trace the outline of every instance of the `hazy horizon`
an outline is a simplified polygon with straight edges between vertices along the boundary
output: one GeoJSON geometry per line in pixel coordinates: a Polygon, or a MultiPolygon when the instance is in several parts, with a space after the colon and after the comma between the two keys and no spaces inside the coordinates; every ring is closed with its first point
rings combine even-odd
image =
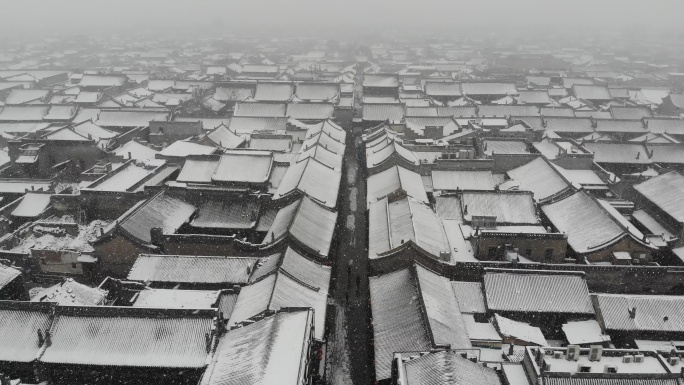
{"type": "Polygon", "coordinates": [[[0,14],[0,30],[4,33],[29,34],[64,33],[118,33],[125,34],[151,30],[183,32],[200,31],[204,34],[217,29],[216,36],[231,33],[260,35],[266,32],[297,33],[344,38],[346,31],[354,35],[391,30],[415,31],[419,33],[445,33],[467,29],[470,33],[498,31],[505,29],[514,33],[527,30],[556,33],[626,31],[646,34],[663,30],[684,31],[682,24],[678,19],[684,9],[684,0],[658,0],[646,3],[635,0],[577,0],[570,2],[559,0],[520,0],[516,1],[496,0],[424,0],[417,2],[378,0],[350,0],[343,2],[328,0],[276,0],[228,1],[210,0],[191,2],[152,0],[122,0],[115,2],[97,2],[85,0],[41,1],[30,0],[18,2],[4,1],[8,9],[0,14]]]}

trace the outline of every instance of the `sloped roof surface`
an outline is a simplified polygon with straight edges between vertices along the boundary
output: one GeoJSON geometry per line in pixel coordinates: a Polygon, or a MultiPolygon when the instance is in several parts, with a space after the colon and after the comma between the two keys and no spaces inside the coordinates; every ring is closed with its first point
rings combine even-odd
{"type": "Polygon", "coordinates": [[[378,200],[401,189],[409,196],[424,203],[428,203],[428,197],[419,174],[399,166],[394,166],[386,170],[368,177],[367,182],[367,201],[370,203],[378,200]]]}
{"type": "Polygon", "coordinates": [[[518,181],[521,189],[532,191],[534,195],[535,200],[542,201],[562,192],[571,186],[557,173],[555,169],[546,162],[543,158],[539,157],[526,164],[511,170],[507,172],[508,176],[518,181]]]}
{"type": "Polygon", "coordinates": [[[594,314],[594,310],[590,299],[587,285],[583,277],[576,275],[523,273],[489,272],[484,275],[485,296],[488,309],[492,311],[509,311],[513,312],[594,314]]]}
{"type": "Polygon", "coordinates": [[[499,377],[494,369],[488,368],[480,363],[475,363],[461,356],[460,352],[450,351],[441,351],[434,353],[426,354],[414,359],[412,359],[404,364],[408,385],[462,385],[469,384],[492,385],[501,385],[499,377]]]}
{"type": "Polygon", "coordinates": [[[151,309],[127,307],[59,307],[51,328],[51,344],[40,358],[40,362],[62,364],[145,367],[190,368],[203,368],[207,357],[205,334],[210,333],[215,315],[214,311],[182,311],[175,309],[151,309]]]}
{"type": "Polygon", "coordinates": [[[163,233],[174,233],[183,223],[187,222],[191,215],[196,211],[196,207],[177,198],[171,196],[164,192],[153,197],[129,216],[121,221],[120,225],[128,234],[145,243],[149,244],[151,241],[150,230],[154,227],[158,227],[162,229],[163,233]]]}
{"type": "Polygon", "coordinates": [[[226,153],[222,155],[218,166],[212,178],[213,181],[231,183],[265,183],[269,178],[273,162],[272,154],[263,152],[257,153],[242,152],[236,153],[226,153]]]}
{"type": "Polygon", "coordinates": [[[259,206],[255,200],[245,199],[238,201],[227,201],[223,199],[211,198],[199,205],[199,210],[198,215],[194,218],[190,224],[194,227],[213,229],[250,229],[256,226],[259,206]]]}
{"type": "MultiPolygon", "coordinates": [[[[30,362],[35,359],[40,349],[38,342],[37,330],[45,331],[49,328],[51,307],[49,304],[24,302],[2,301],[0,304],[0,361],[13,362],[30,362]]],[[[5,270],[1,266],[0,271],[5,270]]]]}
{"type": "Polygon", "coordinates": [[[539,222],[537,218],[535,206],[531,194],[491,192],[466,192],[461,195],[461,203],[463,208],[464,216],[469,219],[475,216],[495,216],[498,224],[535,224],[539,222]],[[465,214],[466,210],[467,205],[467,214],[465,214]]]}
{"type": "Polygon", "coordinates": [[[291,236],[302,244],[318,253],[320,256],[327,257],[329,254],[331,244],[337,219],[337,213],[328,210],[306,196],[279,210],[264,240],[264,244],[273,241],[278,240],[287,235],[291,236]]]}
{"type": "Polygon", "coordinates": [[[227,284],[244,284],[248,282],[251,271],[257,262],[258,258],[249,258],[216,256],[156,255],[141,254],[134,263],[128,275],[127,280],[147,282],[194,283],[227,284]]]}
{"type": "Polygon", "coordinates": [[[584,192],[578,192],[560,201],[541,207],[544,213],[558,230],[568,234],[568,243],[577,253],[585,253],[611,244],[617,241],[625,232],[602,207],[584,192]]]}
{"type": "Polygon", "coordinates": [[[606,330],[613,331],[643,331],[666,332],[684,332],[684,296],[629,295],[595,294],[595,299],[600,311],[599,316],[606,330]],[[636,307],[635,317],[631,318],[629,311],[636,307]]]}
{"type": "Polygon", "coordinates": [[[641,194],[675,219],[680,222],[684,222],[684,177],[676,172],[670,172],[650,179],[646,181],[634,186],[635,190],[641,194]]]}
{"type": "Polygon", "coordinates": [[[300,370],[302,363],[306,358],[308,337],[310,326],[309,321],[310,311],[298,311],[296,312],[281,312],[249,325],[229,331],[221,340],[202,380],[200,385],[259,384],[267,385],[284,384],[294,384],[302,382],[300,370]]]}
{"type": "Polygon", "coordinates": [[[432,347],[432,343],[418,299],[418,289],[417,284],[408,268],[394,272],[369,278],[370,294],[374,339],[376,380],[391,378],[391,364],[394,352],[409,351],[429,351],[432,347]]]}

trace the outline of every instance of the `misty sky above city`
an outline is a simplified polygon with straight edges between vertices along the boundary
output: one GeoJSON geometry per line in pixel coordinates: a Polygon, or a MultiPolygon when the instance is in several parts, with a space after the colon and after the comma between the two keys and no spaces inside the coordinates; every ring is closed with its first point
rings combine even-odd
{"type": "Polygon", "coordinates": [[[558,31],[571,31],[575,29],[588,29],[601,31],[630,28],[646,33],[661,29],[682,29],[679,19],[684,9],[684,2],[680,0],[658,0],[646,2],[638,0],[575,0],[571,2],[560,0],[426,0],[419,1],[375,0],[349,0],[345,1],[319,0],[271,0],[231,1],[209,0],[201,1],[121,0],[113,2],[104,2],[88,0],[66,0],[62,1],[5,1],[10,7],[0,14],[0,29],[5,32],[38,33],[49,31],[58,33],[99,32],[134,32],[136,28],[143,30],[158,29],[162,30],[213,27],[220,27],[231,32],[246,33],[255,28],[286,31],[337,30],[347,28],[372,31],[383,28],[420,28],[445,30],[472,27],[497,29],[506,28],[554,27],[558,31]]]}

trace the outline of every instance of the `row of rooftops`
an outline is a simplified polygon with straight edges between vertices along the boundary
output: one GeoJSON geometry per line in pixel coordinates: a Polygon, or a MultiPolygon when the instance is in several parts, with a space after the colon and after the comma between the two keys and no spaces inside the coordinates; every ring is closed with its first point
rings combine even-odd
{"type": "Polygon", "coordinates": [[[520,232],[520,226],[534,226],[534,232],[548,233],[541,225],[540,212],[559,233],[567,234],[569,245],[576,254],[583,255],[604,249],[627,238],[647,249],[656,249],[635,227],[628,222],[604,200],[598,200],[586,192],[594,190],[607,191],[610,182],[599,169],[567,169],[541,156],[530,154],[524,142],[506,140],[484,139],[484,148],[492,152],[503,154],[500,158],[515,162],[514,156],[522,155],[529,156],[523,161],[516,161],[519,165],[494,174],[490,166],[479,171],[438,168],[439,162],[431,163],[419,162],[415,151],[404,148],[386,127],[366,136],[367,168],[373,171],[368,180],[367,201],[369,205],[370,258],[376,258],[389,252],[408,241],[413,241],[414,245],[428,250],[428,254],[443,261],[449,253],[449,236],[443,234],[440,242],[429,237],[443,233],[441,220],[456,220],[475,228],[476,218],[495,217],[496,228],[507,233],[506,226],[512,226],[508,232],[520,232]],[[407,233],[395,232],[392,217],[405,211],[412,216],[414,227],[399,226],[407,233]],[[456,202],[456,210],[440,219],[440,207],[446,207],[448,200],[456,202]],[[431,209],[428,193],[434,194],[437,205],[435,210],[431,209]],[[455,198],[446,195],[455,193],[455,198]],[[400,209],[405,204],[408,210],[400,209]],[[426,213],[418,216],[418,211],[426,213]]]}
{"type": "Polygon", "coordinates": [[[288,309],[284,307],[277,312],[266,312],[227,332],[220,314],[214,309],[180,309],[108,306],[57,306],[53,304],[1,301],[0,312],[4,320],[0,340],[2,361],[16,365],[36,363],[77,367],[102,367],[197,370],[202,383],[209,384],[239,381],[255,376],[266,379],[275,376],[287,381],[300,382],[303,375],[299,370],[301,363],[310,354],[311,336],[313,329],[313,311],[302,309],[288,309]],[[239,353],[246,350],[250,353],[246,356],[239,353]],[[263,360],[267,356],[271,357],[270,363],[263,360]],[[287,336],[281,333],[288,330],[287,336]]]}
{"type": "MultiPolygon", "coordinates": [[[[520,346],[541,346],[544,350],[563,351],[559,358],[555,353],[546,353],[546,359],[552,363],[540,371],[548,375],[579,372],[577,360],[589,362],[594,368],[588,371],[602,373],[603,366],[613,363],[619,366],[617,373],[679,374],[681,363],[666,363],[664,358],[646,358],[655,361],[656,365],[624,365],[623,356],[631,352],[605,350],[603,363],[601,355],[588,361],[588,348],[579,350],[575,359],[567,358],[566,350],[580,346],[597,345],[602,349],[611,343],[611,335],[617,338],[615,343],[625,343],[620,339],[627,333],[637,339],[649,335],[656,340],[676,339],[684,330],[678,321],[678,304],[684,300],[681,296],[590,294],[582,275],[549,271],[491,269],[486,271],[482,282],[453,282],[417,264],[412,267],[370,278],[371,307],[373,323],[376,364],[376,380],[389,379],[393,356],[401,352],[433,351],[437,349],[480,349],[480,361],[491,361],[500,365],[507,361],[517,362],[527,358],[510,356],[501,360],[515,350],[520,352],[520,346]],[[562,323],[562,334],[569,345],[568,349],[551,348],[558,343],[550,337],[548,342],[544,335],[553,336],[551,326],[543,324],[553,316],[562,323]],[[492,316],[490,320],[482,321],[486,316],[492,316]],[[505,346],[511,345],[507,355],[505,346]]],[[[645,348],[643,353],[637,351],[632,353],[656,357],[652,349],[645,348]]],[[[670,350],[662,342],[657,349],[670,356],[670,350]]],[[[524,354],[534,353],[535,348],[528,348],[524,354]]],[[[651,346],[645,341],[636,341],[643,346],[651,346]]]]}
{"type": "MultiPolygon", "coordinates": [[[[526,129],[554,132],[548,138],[534,143],[483,138],[485,152],[516,155],[540,152],[544,157],[530,158],[519,166],[504,170],[501,181],[490,171],[437,170],[422,164],[417,149],[400,133],[388,130],[376,136],[369,134],[366,142],[367,168],[370,172],[368,196],[370,215],[388,201],[429,203],[426,193],[434,193],[438,215],[451,206],[458,206],[459,220],[463,221],[465,204],[455,197],[438,197],[439,190],[463,190],[462,195],[485,195],[480,190],[493,190],[501,183],[515,181],[516,188],[533,191],[535,200],[543,202],[542,213],[555,217],[552,224],[568,234],[568,243],[578,250],[600,246],[622,234],[640,242],[640,234],[604,201],[597,200],[583,190],[600,185],[608,192],[609,183],[600,168],[564,169],[556,157],[589,155],[601,165],[635,163],[654,164],[677,163],[676,156],[662,156],[671,150],[658,148],[657,144],[671,144],[673,154],[679,151],[676,125],[681,125],[681,119],[655,115],[653,110],[662,102],[650,99],[656,92],[612,88],[596,84],[589,78],[559,83],[562,95],[534,85],[509,99],[512,106],[478,105],[464,98],[458,82],[442,84],[425,81],[414,89],[407,85],[408,71],[396,75],[397,96],[389,97],[383,105],[380,98],[364,100],[364,115],[389,124],[422,134],[425,126],[415,124],[426,116],[440,116],[439,110],[460,109],[463,116],[484,118],[494,116],[514,117],[526,129]],[[429,108],[407,101],[410,92],[418,95],[424,91],[429,108]],[[444,108],[434,100],[440,96],[455,104],[444,108]],[[639,154],[627,152],[629,146],[640,147],[639,154]],[[519,105],[523,100],[540,106],[519,105]],[[387,194],[401,191],[399,199],[387,194]],[[599,104],[619,101],[600,109],[599,104]],[[554,105],[553,99],[568,98],[554,105]],[[577,142],[560,138],[580,138],[577,142]],[[600,218],[608,220],[600,224],[595,221],[600,218]]],[[[376,354],[376,380],[388,380],[401,385],[451,381],[455,377],[485,383],[542,383],[557,384],[646,382],[675,384],[681,381],[680,367],[668,361],[671,352],[633,351],[607,352],[601,362],[589,360],[589,348],[581,349],[580,363],[540,365],[536,377],[532,377],[525,366],[511,362],[476,364],[463,355],[440,351],[449,339],[461,338],[464,334],[440,337],[449,324],[457,326],[459,317],[464,326],[452,329],[464,331],[472,344],[491,343],[492,339],[546,346],[548,341],[538,327],[515,313],[528,315],[547,305],[570,306],[575,303],[567,282],[559,285],[558,298],[548,299],[546,295],[554,285],[537,281],[529,287],[505,281],[490,294],[486,285],[493,285],[495,272],[485,274],[484,283],[454,283],[453,289],[461,307],[461,317],[443,315],[449,301],[440,301],[442,308],[436,306],[431,293],[422,293],[437,283],[424,283],[419,266],[371,277],[371,302],[376,354]],[[487,323],[472,315],[497,313],[487,323]],[[529,296],[531,307],[517,300],[529,296]],[[633,355],[646,356],[634,365],[633,355]],[[629,364],[623,364],[624,355],[632,357],[629,364]],[[579,368],[586,360],[589,370],[579,368]],[[490,299],[497,311],[487,307],[490,299]],[[387,357],[382,364],[377,361],[380,356],[387,357]],[[413,292],[406,293],[405,287],[412,287],[413,292]],[[417,298],[416,304],[407,298],[417,298]]],[[[670,296],[590,294],[586,288],[581,296],[584,308],[596,313],[596,319],[568,321],[562,327],[569,344],[608,344],[611,335],[618,340],[625,334],[646,334],[655,339],[676,339],[682,335],[680,322],[671,322],[676,312],[658,310],[681,300],[680,296],[670,296]],[[643,307],[645,318],[637,319],[643,307]]],[[[373,74],[368,89],[394,86],[386,77],[373,74]]],[[[368,234],[372,245],[378,234],[375,230],[386,226],[393,236],[391,220],[374,227],[372,219],[368,234]]],[[[435,127],[460,124],[456,114],[452,122],[433,120],[435,127]]],[[[422,231],[434,233],[432,226],[423,224],[421,229],[412,230],[416,236],[422,231]]],[[[676,180],[681,175],[673,173],[660,176],[676,180]]],[[[557,348],[563,361],[568,363],[564,349],[557,348]]],[[[559,356],[547,348],[546,358],[559,356]]],[[[549,313],[558,314],[565,310],[548,308],[549,313]]],[[[452,348],[467,350],[471,346],[463,344],[452,348]]],[[[544,79],[527,79],[531,82],[545,83],[544,79]]],[[[434,258],[439,260],[440,253],[432,251],[434,258]]],[[[454,228],[444,225],[448,234],[454,228]]],[[[654,180],[650,186],[663,185],[654,180]]],[[[503,128],[515,125],[505,122],[503,128]]]]}

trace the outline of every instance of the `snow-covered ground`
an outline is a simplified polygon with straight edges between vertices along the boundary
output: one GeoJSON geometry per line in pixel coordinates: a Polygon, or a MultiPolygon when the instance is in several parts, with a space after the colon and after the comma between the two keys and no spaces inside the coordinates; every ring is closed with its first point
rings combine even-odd
{"type": "Polygon", "coordinates": [[[328,366],[327,375],[327,383],[333,385],[347,385],[352,383],[350,372],[349,349],[347,345],[347,324],[344,312],[344,307],[335,302],[335,319],[333,332],[329,339],[329,344],[327,362],[328,366]]]}
{"type": "Polygon", "coordinates": [[[95,220],[86,225],[79,225],[79,233],[75,236],[68,235],[58,236],[51,234],[50,225],[37,225],[33,228],[37,230],[29,232],[19,244],[10,251],[14,252],[26,253],[33,248],[37,249],[58,250],[71,250],[83,252],[92,252],[93,250],[90,243],[97,238],[99,229],[107,226],[110,222],[102,220],[95,220]]]}

